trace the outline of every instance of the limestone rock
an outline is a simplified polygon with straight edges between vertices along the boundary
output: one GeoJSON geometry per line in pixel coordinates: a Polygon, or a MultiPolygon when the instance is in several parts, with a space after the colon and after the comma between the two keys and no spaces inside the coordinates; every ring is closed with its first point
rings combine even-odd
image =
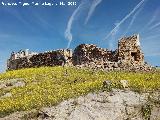
{"type": "Polygon", "coordinates": [[[155,105],[152,109],[151,113],[150,120],[159,120],[160,118],[160,106],[155,107],[155,105]]]}
{"type": "Polygon", "coordinates": [[[3,98],[11,97],[13,95],[10,93],[6,93],[6,94],[0,97],[0,99],[5,99],[3,98]]]}
{"type": "Polygon", "coordinates": [[[129,86],[129,84],[127,80],[120,80],[120,82],[123,87],[124,88],[128,88],[129,86]]]}
{"type": "Polygon", "coordinates": [[[107,88],[107,89],[111,88],[111,84],[112,84],[111,80],[105,80],[103,83],[103,88],[107,88]]]}
{"type": "MultiPolygon", "coordinates": [[[[68,100],[70,101],[65,101],[55,107],[47,108],[43,109],[43,112],[50,116],[44,119],[48,120],[50,119],[55,120],[103,120],[124,120],[128,119],[135,120],[143,120],[143,118],[141,112],[141,107],[146,103],[148,102],[144,99],[146,99],[146,95],[141,96],[143,95],[131,91],[127,91],[117,90],[116,89],[112,91],[113,95],[111,97],[109,92],[101,92],[97,94],[95,93],[89,93],[88,95],[79,97],[79,98],[68,100]]],[[[157,117],[155,114],[159,113],[159,109],[155,108],[152,114],[152,116],[157,117]]],[[[42,120],[41,118],[38,119],[42,120]]]]}
{"type": "MultiPolygon", "coordinates": [[[[148,103],[148,99],[150,94],[146,93],[142,93],[142,94],[127,90],[126,91],[117,89],[113,89],[112,92],[112,96],[109,91],[108,93],[107,91],[96,93],[89,93],[89,94],[85,96],[81,96],[77,98],[67,100],[62,102],[56,106],[48,107],[43,108],[38,111],[30,113],[31,112],[24,112],[14,113],[4,118],[1,118],[0,120],[12,120],[13,117],[15,120],[19,120],[25,117],[26,119],[35,120],[144,120],[144,118],[142,114],[142,106],[143,106],[148,103]]],[[[154,105],[152,110],[151,108],[151,111],[150,120],[158,120],[160,116],[160,107],[155,105],[154,105]]]]}
{"type": "Polygon", "coordinates": [[[14,78],[16,79],[2,80],[0,83],[0,89],[9,90],[16,87],[21,87],[25,86],[25,82],[23,80],[25,79],[21,78],[14,78]]]}

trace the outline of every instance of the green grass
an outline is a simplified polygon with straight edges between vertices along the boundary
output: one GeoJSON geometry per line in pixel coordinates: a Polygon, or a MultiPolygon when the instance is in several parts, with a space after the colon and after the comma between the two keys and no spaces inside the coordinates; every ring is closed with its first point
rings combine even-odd
{"type": "Polygon", "coordinates": [[[102,84],[104,80],[112,80],[112,87],[118,88],[122,88],[121,87],[119,83],[119,80],[128,80],[130,88],[137,91],[156,90],[160,88],[160,72],[149,73],[141,72],[112,72],[94,71],[87,69],[80,69],[69,67],[43,67],[39,68],[32,68],[19,70],[11,71],[1,74],[0,75],[0,81],[4,81],[9,79],[18,78],[24,78],[24,80],[23,81],[27,84],[23,87],[21,87],[13,88],[7,91],[0,89],[0,95],[4,93],[5,92],[9,92],[13,95],[11,97],[0,99],[0,117],[11,113],[17,111],[22,111],[34,109],[38,109],[45,106],[51,106],[56,104],[64,100],[82,95],[86,95],[85,94],[103,89],[102,84]]]}

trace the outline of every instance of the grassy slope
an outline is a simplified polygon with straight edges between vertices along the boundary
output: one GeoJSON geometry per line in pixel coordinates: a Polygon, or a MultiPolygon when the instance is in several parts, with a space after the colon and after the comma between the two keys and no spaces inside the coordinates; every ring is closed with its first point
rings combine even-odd
{"type": "Polygon", "coordinates": [[[63,100],[73,97],[75,97],[86,94],[89,92],[96,91],[102,89],[102,84],[104,80],[112,80],[113,82],[113,87],[117,87],[117,88],[121,87],[119,83],[119,80],[123,80],[124,79],[129,81],[129,84],[132,89],[137,90],[155,90],[159,88],[160,88],[160,72],[152,73],[147,73],[119,72],[111,72],[93,71],[85,69],[79,69],[67,67],[63,68],[64,67],[43,67],[39,68],[35,68],[25,69],[7,72],[2,74],[0,74],[0,81],[4,81],[8,79],[19,78],[24,78],[24,83],[25,81],[26,85],[27,86],[14,88],[5,92],[2,88],[0,91],[0,94],[9,92],[12,93],[12,97],[9,97],[4,99],[0,99],[0,116],[11,113],[12,112],[24,110],[29,110],[35,108],[40,108],[44,106],[49,106],[54,105],[58,103],[63,100]]]}

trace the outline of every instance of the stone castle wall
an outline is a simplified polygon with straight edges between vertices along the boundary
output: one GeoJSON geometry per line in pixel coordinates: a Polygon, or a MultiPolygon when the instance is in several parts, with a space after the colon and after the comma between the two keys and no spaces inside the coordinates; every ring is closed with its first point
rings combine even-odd
{"type": "Polygon", "coordinates": [[[74,51],[72,59],[73,59],[73,64],[75,65],[93,68],[100,68],[108,70],[150,70],[151,68],[149,65],[145,64],[144,59],[144,55],[140,47],[139,35],[132,35],[134,36],[126,37],[125,37],[119,40],[118,45],[118,49],[117,49],[114,51],[109,50],[100,48],[95,45],[89,44],[82,44],[76,47],[74,51]]]}
{"type": "Polygon", "coordinates": [[[139,35],[134,35],[129,37],[125,37],[119,40],[118,45],[118,49],[114,51],[108,50],[109,49],[100,48],[95,45],[91,44],[82,44],[76,47],[72,55],[72,51],[68,49],[64,49],[42,53],[32,53],[34,52],[29,53],[27,49],[27,51],[21,51],[17,53],[12,53],[10,59],[8,59],[8,63],[7,64],[8,70],[13,70],[17,69],[35,67],[46,66],[67,65],[71,65],[83,67],[98,68],[100,68],[108,70],[149,70],[152,68],[146,64],[145,65],[144,59],[144,55],[142,52],[141,47],[140,49],[139,35]]]}
{"type": "Polygon", "coordinates": [[[72,51],[68,49],[69,50],[65,50],[49,51],[44,53],[34,54],[28,56],[24,56],[20,58],[15,59],[11,59],[14,57],[11,56],[9,60],[8,58],[7,66],[8,70],[12,70],[24,68],[38,67],[43,66],[54,66],[59,65],[68,64],[72,63],[70,61],[72,57],[72,51]]]}

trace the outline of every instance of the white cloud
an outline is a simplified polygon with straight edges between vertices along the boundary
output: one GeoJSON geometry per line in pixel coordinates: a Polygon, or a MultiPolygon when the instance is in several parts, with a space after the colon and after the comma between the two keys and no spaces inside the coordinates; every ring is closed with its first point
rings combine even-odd
{"type": "Polygon", "coordinates": [[[160,56],[160,52],[156,52],[158,53],[148,53],[144,56],[146,57],[151,56],[160,56]]]}
{"type": "Polygon", "coordinates": [[[85,24],[87,24],[89,20],[96,8],[102,1],[103,0],[93,0],[90,8],[87,16],[85,20],[85,24]]]}
{"type": "Polygon", "coordinates": [[[154,35],[144,38],[144,40],[151,40],[157,38],[159,38],[160,36],[159,34],[157,35],[158,34],[154,35]]]}
{"type": "Polygon", "coordinates": [[[156,20],[159,15],[159,12],[160,8],[156,9],[153,15],[149,21],[140,31],[141,33],[145,31],[146,30],[148,30],[148,27],[156,20]]]}
{"type": "Polygon", "coordinates": [[[132,26],[136,19],[142,10],[144,8],[142,7],[138,10],[137,11],[133,16],[130,23],[129,24],[126,30],[123,35],[124,37],[126,35],[128,31],[132,26]]]}
{"type": "Polygon", "coordinates": [[[149,28],[149,30],[153,29],[159,26],[160,26],[160,22],[159,22],[155,24],[149,28]]]}
{"type": "Polygon", "coordinates": [[[81,4],[77,7],[69,19],[66,30],[65,31],[65,37],[68,41],[67,49],[68,48],[69,48],[72,41],[72,37],[73,39],[71,31],[72,29],[73,22],[75,19],[77,15],[80,11],[82,9],[83,9],[84,4],[86,3],[85,0],[82,0],[81,4]]]}
{"type": "MultiPolygon", "coordinates": [[[[114,42],[116,39],[116,35],[119,31],[120,27],[119,27],[113,31],[111,35],[111,39],[107,42],[109,42],[109,49],[114,49],[114,42]]],[[[116,27],[119,23],[120,22],[115,22],[114,24],[116,27]]]]}
{"type": "Polygon", "coordinates": [[[112,33],[118,29],[120,25],[124,23],[131,15],[135,13],[138,8],[146,1],[144,0],[143,0],[137,4],[130,13],[125,16],[114,28],[115,29],[112,29],[109,33],[109,35],[108,33],[104,39],[105,40],[109,38],[112,34],[112,33]]]}

